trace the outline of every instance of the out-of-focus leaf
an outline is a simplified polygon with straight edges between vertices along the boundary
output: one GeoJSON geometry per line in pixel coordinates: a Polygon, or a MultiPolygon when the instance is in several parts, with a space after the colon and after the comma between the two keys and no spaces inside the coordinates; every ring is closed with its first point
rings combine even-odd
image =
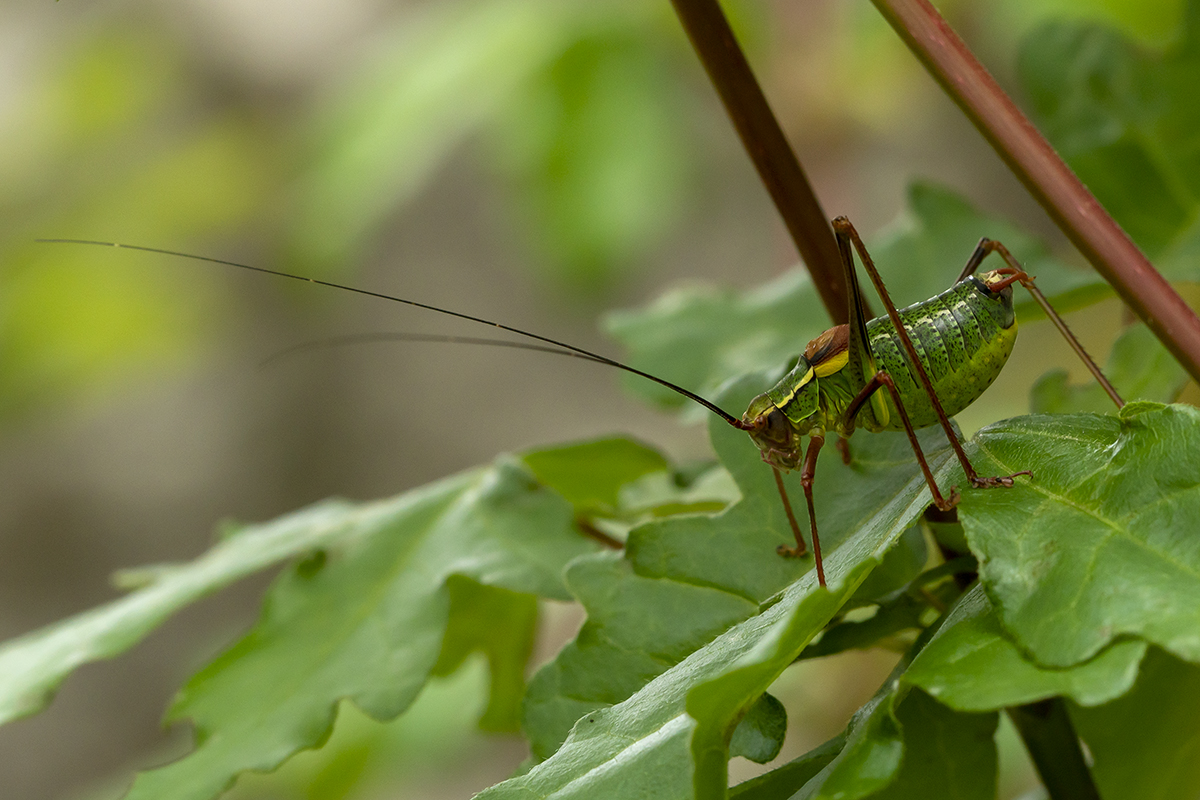
{"type": "Polygon", "coordinates": [[[977,566],[973,557],[965,556],[940,564],[913,577],[911,581],[885,595],[877,596],[869,603],[863,602],[868,593],[863,591],[870,581],[864,583],[845,608],[854,610],[826,628],[819,640],[810,645],[801,655],[801,659],[818,658],[847,650],[881,647],[907,652],[916,639],[916,633],[921,631],[958,598],[961,592],[957,581],[961,573],[974,572],[977,566]],[[874,613],[864,617],[863,612],[868,610],[874,613]],[[855,606],[875,606],[866,610],[855,606]]]}
{"type": "MultiPolygon", "coordinates": [[[[553,756],[522,775],[491,788],[480,798],[550,796],[561,792],[583,797],[634,797],[679,798],[725,796],[727,747],[734,725],[835,610],[871,566],[866,562],[840,570],[831,592],[816,590],[813,575],[791,586],[780,601],[762,613],[740,623],[667,670],[622,703],[590,712],[576,723],[565,743],[553,756]]],[[[875,531],[861,534],[874,539],[875,531]]]]}
{"type": "Polygon", "coordinates": [[[903,736],[904,748],[903,760],[895,780],[880,792],[868,796],[874,800],[915,800],[934,797],[947,800],[991,800],[996,796],[997,758],[993,737],[998,721],[998,714],[967,714],[951,710],[920,691],[911,691],[905,695],[896,713],[903,736]]]}
{"type": "Polygon", "coordinates": [[[1195,722],[1200,714],[1200,666],[1181,661],[1153,647],[1144,661],[1136,684],[1131,692],[1105,705],[1092,708],[1071,708],[1071,715],[1081,738],[1085,741],[1094,760],[1093,773],[1104,800],[1170,800],[1200,795],[1200,739],[1195,722]]]}
{"type": "Polygon", "coordinates": [[[624,438],[613,438],[541,450],[525,454],[522,459],[540,481],[556,491],[573,504],[580,513],[605,512],[612,514],[619,505],[619,493],[622,487],[650,473],[663,472],[669,467],[666,459],[657,451],[643,444],[624,438]]]}
{"type": "MultiPolygon", "coordinates": [[[[554,267],[553,277],[576,288],[591,291],[606,288],[617,273],[627,269],[675,223],[688,206],[691,173],[697,160],[688,94],[675,90],[685,73],[678,65],[676,41],[651,24],[663,17],[635,10],[628,2],[609,6],[622,11],[608,25],[594,25],[573,41],[515,95],[499,122],[496,151],[498,165],[520,189],[516,196],[517,223],[543,258],[534,262],[554,267]]],[[[668,17],[665,21],[673,28],[678,23],[668,17]]]]}
{"type": "Polygon", "coordinates": [[[1018,478],[1014,488],[966,492],[959,508],[969,543],[979,559],[980,574],[1005,627],[1041,665],[1064,667],[1086,661],[1123,634],[1142,637],[1185,659],[1200,660],[1200,560],[1200,538],[1195,535],[1200,512],[1200,413],[1195,408],[1139,402],[1127,405],[1118,416],[1030,416],[1006,421],[982,430],[974,439],[980,473],[1005,475],[1029,468],[1034,478],[1018,478]]]}
{"type": "Polygon", "coordinates": [[[912,691],[897,680],[901,665],[876,696],[856,713],[844,734],[792,763],[736,788],[730,794],[742,800],[770,800],[795,797],[810,800],[854,800],[858,798],[901,800],[934,797],[961,800],[984,800],[995,796],[997,767],[993,736],[997,722],[997,714],[967,714],[951,710],[919,691],[912,691]]]}
{"type": "Polygon", "coordinates": [[[86,189],[97,173],[76,168],[81,153],[95,154],[117,145],[167,104],[179,75],[179,59],[170,43],[142,31],[126,28],[122,30],[98,30],[93,37],[78,40],[62,62],[49,67],[48,74],[28,88],[28,92],[10,99],[4,127],[6,145],[0,153],[0,208],[9,222],[27,217],[34,208],[28,201],[51,193],[60,179],[69,199],[91,194],[86,189]]]}
{"type": "MultiPolygon", "coordinates": [[[[1115,343],[1104,373],[1124,400],[1146,400],[1166,403],[1174,400],[1188,380],[1187,374],[1149,329],[1139,324],[1126,329],[1115,343]]],[[[1066,371],[1055,370],[1042,377],[1031,390],[1031,410],[1036,413],[1066,413],[1084,411],[1099,413],[1112,413],[1116,410],[1111,400],[1099,385],[1091,380],[1081,386],[1070,386],[1066,371]]]]}
{"type": "Polygon", "coordinates": [[[770,694],[762,693],[737,724],[730,739],[726,759],[739,756],[760,764],[765,764],[778,756],[786,735],[787,721],[786,710],[782,703],[770,694]]]}
{"type": "Polygon", "coordinates": [[[909,528],[880,564],[859,588],[851,602],[861,604],[870,603],[883,599],[906,586],[921,573],[928,557],[924,535],[918,523],[909,528]]]}
{"type": "Polygon", "coordinates": [[[157,45],[134,42],[126,33],[98,36],[79,63],[66,70],[59,85],[46,87],[43,112],[60,123],[54,135],[41,138],[36,152],[23,151],[19,163],[0,165],[0,213],[7,221],[0,254],[6,268],[0,276],[0,415],[39,406],[51,400],[104,388],[131,367],[172,365],[195,355],[205,337],[220,328],[221,302],[210,281],[195,269],[183,291],[178,266],[131,253],[68,245],[33,243],[37,237],[84,237],[135,242],[172,242],[182,249],[192,236],[240,223],[262,205],[277,164],[265,151],[261,126],[242,119],[171,128],[170,81],[178,65],[157,45]],[[35,170],[36,178],[25,184],[24,169],[35,170]],[[45,209],[47,195],[54,195],[53,211],[45,209]],[[145,144],[130,148],[130,138],[145,144]]]}
{"type": "MultiPolygon", "coordinates": [[[[298,569],[284,574],[270,592],[263,618],[248,635],[189,681],[173,707],[171,717],[192,719],[198,731],[196,750],[176,763],[137,776],[129,798],[208,798],[223,789],[243,770],[271,770],[294,752],[319,744],[329,732],[338,700],[348,699],[375,719],[389,719],[406,709],[419,692],[438,659],[450,611],[448,579],[456,574],[492,587],[562,598],[561,570],[566,561],[595,547],[572,529],[570,504],[535,483],[524,469],[503,461],[498,467],[441,483],[421,493],[346,511],[328,523],[340,529],[340,545],[317,571],[298,569]]],[[[519,651],[501,663],[519,660],[528,652],[528,638],[521,636],[507,643],[519,651]]],[[[506,643],[492,638],[485,645],[493,654],[506,643]]],[[[460,641],[452,649],[466,649],[460,641]]]]}
{"type": "MultiPolygon", "coordinates": [[[[679,290],[668,294],[646,309],[610,314],[606,324],[611,333],[629,349],[631,364],[707,396],[732,375],[760,369],[781,369],[801,351],[807,342],[831,324],[806,274],[791,271],[770,284],[742,293],[704,289],[679,290]]],[[[1071,269],[1048,257],[1045,247],[1008,223],[981,215],[960,197],[947,190],[927,184],[913,184],[909,194],[909,214],[869,244],[871,253],[898,307],[930,298],[951,286],[982,236],[1002,241],[1026,267],[1061,312],[1079,307],[1107,296],[1111,291],[1091,273],[1071,269]]],[[[682,406],[687,400],[663,388],[640,380],[630,388],[666,406],[682,406]]],[[[1043,316],[1035,302],[1018,294],[1017,315],[1024,322],[1043,316]]],[[[866,299],[877,314],[882,312],[882,302],[871,294],[866,299]]],[[[985,262],[985,269],[1003,265],[998,259],[994,265],[985,262]]]]}
{"type": "Polygon", "coordinates": [[[329,502],[267,524],[239,531],[192,564],[157,570],[152,584],[119,601],[8,643],[0,653],[0,715],[7,720],[39,709],[66,674],[83,662],[112,656],[134,644],[178,608],[238,578],[298,554],[317,551],[322,557],[303,561],[282,576],[271,593],[263,619],[250,634],[189,682],[172,711],[174,718],[190,717],[198,727],[197,749],[179,762],[139,776],[130,797],[212,797],[231,783],[239,771],[272,769],[294,752],[317,745],[328,734],[338,701],[346,697],[376,719],[392,718],[411,703],[438,660],[449,619],[454,622],[445,651],[447,669],[463,652],[482,646],[502,673],[493,677],[507,693],[494,704],[497,725],[512,720],[514,664],[523,664],[529,648],[529,603],[515,598],[508,609],[461,611],[453,621],[447,581],[456,574],[497,589],[565,597],[560,570],[571,559],[596,547],[573,530],[570,506],[509,461],[495,467],[463,475],[391,500],[360,506],[329,502]],[[490,613],[507,618],[508,638],[495,631],[482,641],[470,641],[480,630],[463,617],[490,613]]]}
{"type": "MultiPolygon", "coordinates": [[[[114,656],[134,645],[178,609],[234,581],[285,560],[332,545],[345,531],[335,522],[349,511],[345,504],[328,502],[221,541],[204,555],[189,564],[156,567],[151,584],[126,597],[5,643],[0,653],[0,721],[7,721],[39,711],[51,698],[61,681],[81,664],[114,656]]],[[[424,491],[435,498],[455,488],[441,485],[424,491]]]]}
{"type": "Polygon", "coordinates": [[[720,466],[712,465],[706,470],[696,475],[678,472],[669,473],[663,472],[651,473],[622,487],[619,496],[620,508],[627,513],[648,512],[658,516],[690,512],[712,512],[719,511],[742,497],[730,474],[720,466]]]}
{"type": "Polygon", "coordinates": [[[729,794],[730,800],[790,800],[796,791],[827,766],[845,747],[846,737],[842,734],[794,760],[769,772],[731,788],[729,794]]]}
{"type": "Polygon", "coordinates": [[[368,61],[348,92],[342,88],[338,101],[313,124],[312,138],[320,143],[309,162],[315,165],[299,182],[290,213],[290,249],[294,258],[317,270],[347,261],[361,238],[394,209],[413,197],[459,144],[510,97],[515,88],[545,66],[570,43],[585,7],[576,8],[544,0],[478,0],[469,3],[430,4],[401,17],[389,32],[385,46],[368,61]]]}
{"type": "Polygon", "coordinates": [[[1056,22],[1037,30],[1022,44],[1018,69],[1038,125],[1110,213],[1171,278],[1197,279],[1200,249],[1200,230],[1195,223],[1200,206],[1200,159],[1196,157],[1195,133],[1200,127],[1200,28],[1196,2],[1188,1],[1180,39],[1164,51],[1149,51],[1110,29],[1092,24],[1056,22]]]}
{"type": "Polygon", "coordinates": [[[524,676],[537,631],[538,605],[534,595],[481,584],[466,578],[452,576],[447,582],[450,598],[449,616],[438,659],[431,672],[435,676],[447,676],[455,673],[473,652],[482,651],[488,658],[490,677],[488,705],[479,722],[480,728],[490,731],[511,732],[519,729],[521,703],[525,688],[524,676]]]}
{"type": "Polygon", "coordinates": [[[907,594],[902,594],[894,600],[880,605],[869,618],[858,620],[840,621],[830,626],[818,641],[806,648],[799,658],[804,659],[819,658],[854,649],[867,649],[885,644],[881,642],[904,631],[921,628],[921,618],[928,609],[928,604],[907,594]]]}
{"type": "Polygon", "coordinates": [[[904,754],[904,741],[894,710],[898,685],[893,680],[854,714],[845,733],[845,746],[827,766],[802,787],[805,795],[814,799],[828,800],[832,798],[863,798],[881,790],[895,779],[904,754]]]}
{"type": "Polygon", "coordinates": [[[905,672],[904,680],[921,688],[946,705],[965,711],[997,710],[1055,696],[1069,697],[1084,706],[1104,703],[1127,692],[1135,680],[1146,645],[1144,641],[1128,640],[1115,643],[1089,661],[1067,669],[1041,667],[1027,659],[1004,630],[980,584],[962,598],[905,672]]]}

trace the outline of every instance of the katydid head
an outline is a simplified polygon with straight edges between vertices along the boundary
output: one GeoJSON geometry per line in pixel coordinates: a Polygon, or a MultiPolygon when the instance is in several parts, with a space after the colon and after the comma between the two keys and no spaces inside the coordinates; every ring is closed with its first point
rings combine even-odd
{"type": "Polygon", "coordinates": [[[805,356],[801,355],[790,372],[770,389],[752,400],[742,418],[740,427],[745,430],[761,452],[764,461],[779,469],[790,470],[798,468],[802,458],[801,437],[819,426],[818,414],[820,410],[818,386],[815,369],[805,356]]]}

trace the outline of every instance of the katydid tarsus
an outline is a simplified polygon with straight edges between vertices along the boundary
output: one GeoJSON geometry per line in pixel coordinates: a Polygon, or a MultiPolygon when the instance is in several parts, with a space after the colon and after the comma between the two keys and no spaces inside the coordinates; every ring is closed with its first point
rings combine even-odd
{"type": "Polygon", "coordinates": [[[782,557],[804,556],[809,552],[780,473],[799,469],[809,517],[814,565],[819,585],[826,586],[812,487],[818,456],[828,432],[836,433],[843,460],[850,462],[848,438],[856,429],[905,431],[937,508],[947,511],[959,501],[956,486],[942,494],[916,438],[915,429],[941,423],[972,488],[1011,487],[1019,474],[981,478],[973,468],[948,418],[973,403],[994,380],[1011,352],[1016,333],[1012,285],[1018,282],[1028,289],[1118,407],[1123,401],[1013,256],[1001,243],[982,238],[955,284],[941,294],[897,311],[860,237],[845,217],[833,220],[850,301],[848,324],[833,327],[810,341],[792,369],[777,384],[754,399],[740,419],[685,387],[594,352],[511,326],[418,301],[262,267],[157,248],[75,239],[48,239],[43,242],[108,246],[191,259],[307,282],[420,308],[488,326],[541,343],[535,344],[495,339],[400,333],[393,338],[516,347],[575,357],[623,370],[655,382],[695,402],[733,426],[748,433],[772,471],[797,546],[777,548],[782,557]],[[886,315],[868,321],[852,258],[856,250],[886,309],[886,315]],[[995,251],[1006,265],[976,276],[983,259],[995,251]]]}

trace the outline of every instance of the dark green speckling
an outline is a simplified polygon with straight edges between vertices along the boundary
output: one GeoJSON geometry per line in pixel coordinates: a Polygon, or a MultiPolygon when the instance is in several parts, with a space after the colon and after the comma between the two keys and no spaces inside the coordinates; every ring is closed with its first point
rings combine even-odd
{"type": "MultiPolygon", "coordinates": [[[[946,413],[952,417],[975,401],[995,380],[1011,353],[1017,330],[1012,310],[1011,292],[1004,296],[989,296],[968,278],[935,297],[901,310],[900,316],[926,369],[946,413]]],[[[889,319],[885,315],[867,323],[868,338],[878,366],[892,376],[913,426],[919,428],[935,424],[937,420],[932,404],[902,353],[902,345],[889,319]]],[[[882,426],[875,420],[868,404],[859,415],[859,423],[868,429],[903,430],[902,424],[889,395],[886,399],[890,418],[882,426]]]]}

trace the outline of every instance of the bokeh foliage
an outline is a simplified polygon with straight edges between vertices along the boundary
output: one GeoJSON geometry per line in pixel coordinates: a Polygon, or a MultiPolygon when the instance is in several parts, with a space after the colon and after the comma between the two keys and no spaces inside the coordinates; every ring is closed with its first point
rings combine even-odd
{"type": "MultiPolygon", "coordinates": [[[[998,709],[1047,696],[1068,697],[1106,797],[1176,796],[1197,790],[1194,772],[1153,768],[1159,750],[1139,742],[1142,770],[1130,767],[1130,742],[1115,731],[1151,728],[1156,745],[1183,733],[1196,690],[1194,506],[1198,420],[1192,408],[1139,403],[1120,415],[1029,416],[991,426],[972,439],[975,454],[1001,472],[1032,468],[1037,481],[1008,492],[968,493],[961,514],[983,583],[960,597],[917,556],[898,558],[928,497],[901,436],[858,437],[852,466],[824,458],[817,487],[832,592],[817,591],[807,564],[780,560],[772,549],[790,537],[768,474],[745,437],[714,422],[710,431],[720,464],[678,468],[654,449],[623,439],[535,451],[388,501],[362,506],[331,503],[233,533],[194,563],[146,571],[128,597],[7,644],[0,653],[5,718],[36,712],[72,668],[128,649],[177,609],[245,574],[284,562],[258,626],[189,682],[172,713],[197,725],[196,753],[137,779],[132,796],[213,796],[243,771],[273,769],[298,751],[323,744],[337,714],[387,720],[408,709],[430,676],[448,675],[483,652],[492,675],[482,720],[493,730],[523,724],[537,763],[489,795],[576,791],[582,796],[723,796],[730,754],[766,763],[780,752],[787,710],[766,691],[807,648],[868,647],[878,633],[911,647],[894,674],[834,741],[734,791],[744,797],[989,797],[997,768],[992,740],[998,709]],[[524,686],[536,597],[579,600],[589,615],[577,638],[524,686]],[[849,608],[869,610],[889,624],[835,637],[849,608]],[[624,540],[624,553],[601,552],[576,521],[624,540]],[[957,602],[939,618],[938,597],[957,602]]],[[[83,390],[114,370],[187,358],[218,328],[228,300],[197,277],[184,298],[171,275],[151,271],[87,292],[77,282],[95,255],[34,247],[24,236],[69,226],[81,234],[178,243],[269,222],[268,248],[316,275],[344,269],[463,141],[475,141],[519,197],[512,208],[541,264],[568,265],[554,280],[591,289],[608,285],[684,216],[699,145],[690,138],[686,48],[664,11],[622,2],[600,11],[512,0],[414,12],[332,107],[314,111],[305,130],[282,135],[267,114],[188,125],[196,99],[172,93],[172,52],[129,33],[96,41],[41,95],[54,136],[25,131],[43,161],[11,159],[11,234],[5,241],[3,410],[10,414],[83,390]],[[56,171],[65,189],[52,205],[33,202],[56,171]]],[[[1060,23],[1033,32],[1020,63],[1024,84],[1045,129],[1141,244],[1181,279],[1194,279],[1190,109],[1196,109],[1192,28],[1161,51],[1096,26],[1060,23]]],[[[638,365],[740,408],[825,323],[807,279],[795,272],[750,291],[683,290],[610,323],[638,365]]],[[[1093,304],[1106,293],[1090,274],[1068,268],[1044,244],[939,186],[915,184],[907,217],[871,244],[899,301],[914,302],[944,287],[981,234],[1006,241],[1065,309],[1093,304]]],[[[1115,383],[1132,399],[1173,400],[1184,382],[1154,340],[1131,328],[1108,361],[1115,383]]],[[[313,796],[345,796],[365,772],[371,739],[336,744],[313,796]]],[[[1092,393],[1050,375],[1033,392],[1037,410],[1103,412],[1092,393]]],[[[962,483],[935,430],[924,436],[942,483],[962,483]]]]}

